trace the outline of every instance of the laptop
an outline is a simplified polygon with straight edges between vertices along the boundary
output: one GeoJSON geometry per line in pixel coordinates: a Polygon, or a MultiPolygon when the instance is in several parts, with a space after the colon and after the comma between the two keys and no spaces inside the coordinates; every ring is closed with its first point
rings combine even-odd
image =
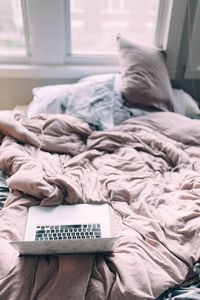
{"type": "Polygon", "coordinates": [[[108,204],[76,204],[72,205],[63,205],[51,207],[34,206],[29,208],[27,221],[24,240],[22,241],[9,242],[19,253],[19,255],[46,255],[57,254],[82,253],[113,252],[116,237],[112,237],[110,221],[109,208],[108,204]]]}

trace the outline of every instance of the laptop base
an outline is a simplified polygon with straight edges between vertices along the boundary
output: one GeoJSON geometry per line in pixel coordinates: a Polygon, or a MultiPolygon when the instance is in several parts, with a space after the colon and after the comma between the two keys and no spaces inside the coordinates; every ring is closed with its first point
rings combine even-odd
{"type": "Polygon", "coordinates": [[[9,242],[19,253],[19,255],[51,255],[64,254],[87,253],[110,252],[114,251],[114,244],[117,238],[108,237],[110,238],[90,239],[84,240],[61,240],[53,241],[55,240],[49,241],[23,241],[9,242]]]}

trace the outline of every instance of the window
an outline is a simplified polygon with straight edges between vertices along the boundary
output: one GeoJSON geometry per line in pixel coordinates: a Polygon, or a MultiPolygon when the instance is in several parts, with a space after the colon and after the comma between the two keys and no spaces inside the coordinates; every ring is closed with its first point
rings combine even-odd
{"type": "Polygon", "coordinates": [[[154,44],[157,19],[158,12],[159,0],[111,0],[70,0],[70,13],[71,35],[71,54],[116,54],[117,51],[116,46],[116,35],[119,33],[130,39],[132,39],[150,44],[154,44]]]}
{"type": "MultiPolygon", "coordinates": [[[[185,61],[184,52],[182,55],[186,72],[190,76],[192,70],[196,67],[199,75],[199,62],[198,36],[200,5],[198,0],[74,0],[0,0],[0,63],[18,63],[19,70],[30,70],[30,76],[60,77],[75,76],[74,72],[81,76],[86,74],[89,67],[91,72],[106,72],[118,70],[116,42],[116,36],[119,32],[128,39],[150,44],[154,44],[167,51],[167,65],[170,77],[175,79],[180,61],[180,54],[183,48],[184,26],[187,17],[188,3],[197,4],[190,17],[195,19],[194,24],[191,29],[191,39],[188,44],[187,53],[190,59],[185,61]],[[46,69],[44,73],[40,72],[41,68],[46,69]],[[33,69],[35,73],[31,73],[33,69]]],[[[9,72],[13,74],[9,65],[8,66],[9,72]]]]}
{"type": "Polygon", "coordinates": [[[4,51],[7,54],[22,54],[26,55],[25,38],[23,27],[22,9],[21,4],[22,2],[25,19],[26,38],[29,38],[28,45],[32,63],[42,63],[63,64],[66,56],[68,61],[71,55],[75,56],[108,55],[112,55],[117,53],[116,44],[116,35],[120,33],[128,38],[151,44],[154,44],[158,11],[159,4],[160,0],[100,0],[41,0],[0,0],[1,8],[0,19],[1,17],[1,26],[0,30],[1,40],[0,56],[4,51]]]}
{"type": "Polygon", "coordinates": [[[21,5],[21,1],[19,0],[0,0],[0,51],[0,55],[16,55],[20,54],[23,55],[26,53],[25,40],[24,32],[23,27],[23,21],[21,5]]]}

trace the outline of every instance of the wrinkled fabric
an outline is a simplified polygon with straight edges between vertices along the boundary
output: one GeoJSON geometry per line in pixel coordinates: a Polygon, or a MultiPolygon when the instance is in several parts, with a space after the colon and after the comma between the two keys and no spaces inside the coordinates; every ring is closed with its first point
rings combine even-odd
{"type": "Polygon", "coordinates": [[[3,208],[5,200],[6,200],[9,194],[9,189],[6,183],[6,179],[5,175],[0,168],[0,211],[3,208]]]}
{"type": "Polygon", "coordinates": [[[184,283],[180,286],[179,286],[172,288],[169,289],[162,294],[157,300],[196,300],[200,299],[200,263],[196,263],[193,268],[194,274],[195,274],[193,279],[192,277],[189,281],[189,282],[184,283]],[[191,284],[192,280],[194,282],[191,284]]]}
{"type": "Polygon", "coordinates": [[[28,299],[47,300],[85,299],[136,300],[155,299],[166,290],[180,284],[194,274],[193,267],[200,258],[200,233],[199,229],[200,209],[200,122],[174,113],[164,112],[154,113],[127,120],[121,125],[114,127],[112,131],[92,131],[86,122],[75,117],[64,115],[41,115],[29,120],[19,113],[3,112],[4,118],[0,121],[0,132],[5,135],[0,150],[0,168],[8,175],[7,183],[12,192],[0,213],[0,300],[26,300],[28,299]],[[23,240],[28,208],[35,205],[49,206],[76,203],[109,203],[113,236],[119,237],[111,254],[89,254],[19,257],[8,241],[23,240]]]}

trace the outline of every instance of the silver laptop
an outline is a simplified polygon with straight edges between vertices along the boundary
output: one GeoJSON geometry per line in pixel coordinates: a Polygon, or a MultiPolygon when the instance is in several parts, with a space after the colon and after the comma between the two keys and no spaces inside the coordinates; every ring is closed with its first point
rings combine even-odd
{"type": "Polygon", "coordinates": [[[112,252],[116,238],[112,237],[110,223],[109,206],[106,204],[76,204],[74,205],[62,205],[54,207],[50,207],[34,206],[29,209],[24,240],[25,241],[20,241],[10,242],[21,255],[45,255],[56,254],[79,253],[112,252]]]}

